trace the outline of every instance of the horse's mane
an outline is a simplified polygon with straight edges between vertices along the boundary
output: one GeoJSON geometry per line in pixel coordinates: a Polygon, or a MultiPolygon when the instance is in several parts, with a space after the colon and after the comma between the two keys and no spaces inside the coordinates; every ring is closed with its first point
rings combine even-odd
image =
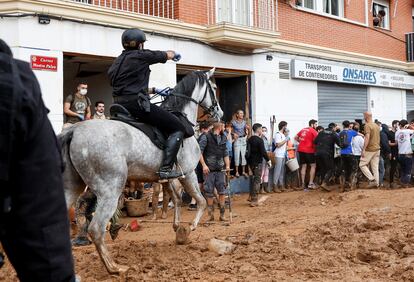
{"type": "Polygon", "coordinates": [[[172,95],[167,97],[163,102],[161,106],[163,108],[179,112],[183,112],[182,111],[189,101],[189,100],[181,98],[176,97],[175,98],[173,94],[176,93],[190,97],[191,96],[196,85],[205,82],[206,76],[204,71],[193,71],[185,76],[172,90],[172,95]]]}

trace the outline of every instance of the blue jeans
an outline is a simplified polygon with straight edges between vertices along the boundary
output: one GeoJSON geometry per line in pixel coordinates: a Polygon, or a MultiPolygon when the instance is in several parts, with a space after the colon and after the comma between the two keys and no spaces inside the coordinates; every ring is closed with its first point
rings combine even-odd
{"type": "Polygon", "coordinates": [[[279,185],[283,186],[285,185],[284,181],[285,169],[285,159],[284,157],[282,158],[277,157],[276,160],[273,177],[273,184],[276,185],[280,184],[279,185]]]}
{"type": "Polygon", "coordinates": [[[385,170],[384,162],[384,158],[381,156],[380,155],[379,162],[379,183],[380,185],[383,184],[384,180],[385,170]]]}
{"type": "Polygon", "coordinates": [[[399,155],[399,157],[398,159],[400,164],[401,178],[401,183],[405,184],[409,184],[411,180],[412,159],[412,155],[399,155]]]}

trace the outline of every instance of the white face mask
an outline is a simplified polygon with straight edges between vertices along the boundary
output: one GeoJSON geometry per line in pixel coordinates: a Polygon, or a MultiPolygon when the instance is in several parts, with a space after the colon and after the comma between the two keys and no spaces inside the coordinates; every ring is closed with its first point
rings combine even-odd
{"type": "Polygon", "coordinates": [[[87,93],[87,89],[80,89],[79,93],[82,95],[86,95],[87,93]]]}

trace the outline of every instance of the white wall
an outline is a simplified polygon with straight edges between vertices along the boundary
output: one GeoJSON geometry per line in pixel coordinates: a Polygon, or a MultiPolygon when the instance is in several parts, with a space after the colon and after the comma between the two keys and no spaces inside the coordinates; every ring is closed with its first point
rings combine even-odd
{"type": "Polygon", "coordinates": [[[277,130],[277,124],[282,120],[286,121],[291,132],[291,138],[301,129],[308,126],[309,119],[317,119],[318,114],[317,83],[312,81],[291,80],[281,80],[277,78],[276,73],[255,72],[252,77],[255,96],[251,99],[255,101],[253,108],[253,122],[259,122],[269,127],[269,122],[270,116],[275,115],[276,121],[275,130],[277,130]]]}
{"type": "Polygon", "coordinates": [[[384,88],[374,87],[368,87],[368,102],[374,119],[377,119],[383,123],[390,125],[393,120],[400,120],[406,118],[406,106],[405,102],[406,98],[406,90],[384,88]]]}
{"type": "Polygon", "coordinates": [[[60,133],[63,122],[63,101],[63,96],[61,95],[63,88],[63,53],[60,51],[48,51],[30,48],[20,48],[14,47],[12,50],[15,58],[30,62],[31,55],[57,57],[58,66],[56,72],[52,71],[47,71],[33,70],[39,82],[45,104],[50,111],[48,116],[55,131],[60,133]]]}

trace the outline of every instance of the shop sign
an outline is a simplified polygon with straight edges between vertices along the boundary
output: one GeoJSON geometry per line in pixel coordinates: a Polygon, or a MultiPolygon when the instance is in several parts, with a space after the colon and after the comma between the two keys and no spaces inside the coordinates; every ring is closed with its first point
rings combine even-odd
{"type": "Polygon", "coordinates": [[[313,62],[298,60],[292,60],[292,78],[312,80],[327,81],[342,83],[356,84],[403,89],[414,89],[414,76],[404,75],[386,72],[377,71],[370,69],[357,68],[326,64],[322,64],[313,62]]]}
{"type": "Polygon", "coordinates": [[[31,68],[34,70],[36,70],[51,71],[56,72],[57,70],[58,58],[56,57],[49,57],[43,56],[31,55],[31,68]]]}

